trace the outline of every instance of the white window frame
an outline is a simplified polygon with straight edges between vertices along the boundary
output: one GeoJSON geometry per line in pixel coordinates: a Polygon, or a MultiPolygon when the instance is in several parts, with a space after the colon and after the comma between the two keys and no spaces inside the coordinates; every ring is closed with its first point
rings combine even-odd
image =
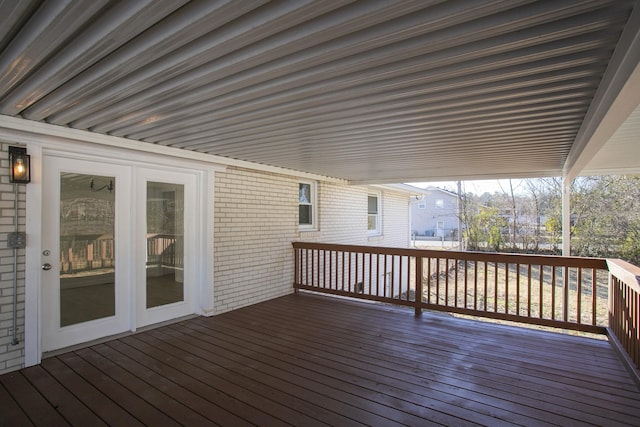
{"type": "Polygon", "coordinates": [[[427,203],[426,199],[423,198],[418,201],[418,209],[426,209],[427,207],[427,203]]]}
{"type": "Polygon", "coordinates": [[[298,206],[303,205],[311,205],[311,224],[301,224],[300,221],[299,210],[298,213],[298,224],[299,230],[304,231],[311,231],[318,230],[318,195],[318,181],[300,180],[298,182],[298,206]],[[301,203],[300,198],[300,185],[304,185],[309,185],[311,194],[309,196],[309,203],[301,203]]]}
{"type": "Polygon", "coordinates": [[[436,209],[444,209],[444,199],[439,199],[435,200],[435,205],[436,209]]]}
{"type": "Polygon", "coordinates": [[[382,194],[379,192],[369,192],[367,195],[367,220],[368,236],[378,236],[382,234],[382,194]],[[376,197],[377,201],[377,205],[376,224],[376,229],[368,229],[369,220],[369,216],[374,214],[370,214],[368,210],[369,197],[376,197]]]}

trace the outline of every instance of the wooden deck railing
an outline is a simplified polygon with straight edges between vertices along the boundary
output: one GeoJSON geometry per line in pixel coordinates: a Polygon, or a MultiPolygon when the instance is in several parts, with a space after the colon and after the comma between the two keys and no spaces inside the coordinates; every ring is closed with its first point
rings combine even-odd
{"type": "Polygon", "coordinates": [[[295,273],[294,288],[415,307],[416,313],[429,309],[591,332],[604,333],[608,322],[608,277],[607,264],[604,259],[588,258],[407,249],[295,242],[295,273]]]}
{"type": "Polygon", "coordinates": [[[610,276],[609,311],[609,330],[616,337],[619,344],[625,351],[633,364],[640,369],[640,268],[621,260],[607,260],[610,276]]]}

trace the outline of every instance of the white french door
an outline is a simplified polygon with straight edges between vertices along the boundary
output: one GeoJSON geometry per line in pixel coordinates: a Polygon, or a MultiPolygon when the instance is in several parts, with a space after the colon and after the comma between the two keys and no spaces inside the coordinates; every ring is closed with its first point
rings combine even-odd
{"type": "Polygon", "coordinates": [[[43,271],[41,276],[42,302],[42,350],[47,351],[130,330],[130,301],[127,288],[131,276],[128,264],[133,254],[127,240],[132,228],[130,211],[131,191],[127,183],[131,183],[131,169],[125,166],[53,157],[47,157],[43,163],[42,246],[43,271]]]}
{"type": "Polygon", "coordinates": [[[136,267],[136,326],[143,326],[194,313],[194,274],[197,269],[195,263],[196,219],[196,177],[192,174],[146,169],[138,169],[136,180],[138,185],[136,200],[143,201],[140,206],[136,227],[137,255],[138,261],[136,267]]]}
{"type": "Polygon", "coordinates": [[[49,156],[43,158],[42,203],[42,272],[41,277],[42,351],[49,351],[123,332],[147,325],[194,313],[195,277],[197,252],[196,175],[187,173],[164,171],[128,165],[49,156]]]}

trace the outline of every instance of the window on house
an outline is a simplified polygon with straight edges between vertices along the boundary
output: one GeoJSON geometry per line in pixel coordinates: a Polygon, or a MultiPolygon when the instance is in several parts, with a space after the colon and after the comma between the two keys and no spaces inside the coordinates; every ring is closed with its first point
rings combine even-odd
{"type": "Polygon", "coordinates": [[[299,225],[300,229],[315,229],[317,226],[317,182],[299,182],[299,225]]]}
{"type": "Polygon", "coordinates": [[[370,235],[381,234],[380,207],[380,198],[379,194],[368,194],[368,231],[370,235]]]}
{"type": "Polygon", "coordinates": [[[427,205],[426,200],[423,199],[418,202],[418,209],[426,209],[427,205]]]}
{"type": "Polygon", "coordinates": [[[435,207],[439,209],[445,208],[444,207],[444,200],[442,199],[437,199],[435,202],[435,207]]]}

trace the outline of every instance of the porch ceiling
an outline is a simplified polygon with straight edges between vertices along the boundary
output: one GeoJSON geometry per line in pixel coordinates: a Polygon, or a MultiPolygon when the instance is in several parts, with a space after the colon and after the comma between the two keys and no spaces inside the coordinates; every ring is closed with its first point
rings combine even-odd
{"type": "Polygon", "coordinates": [[[640,172],[640,87],[640,2],[615,0],[533,1],[504,0],[436,1],[418,0],[392,1],[209,1],[145,0],[130,2],[83,0],[63,2],[18,1],[0,2],[0,114],[146,142],[360,182],[385,183],[427,180],[566,175],[594,172],[640,172]]]}

